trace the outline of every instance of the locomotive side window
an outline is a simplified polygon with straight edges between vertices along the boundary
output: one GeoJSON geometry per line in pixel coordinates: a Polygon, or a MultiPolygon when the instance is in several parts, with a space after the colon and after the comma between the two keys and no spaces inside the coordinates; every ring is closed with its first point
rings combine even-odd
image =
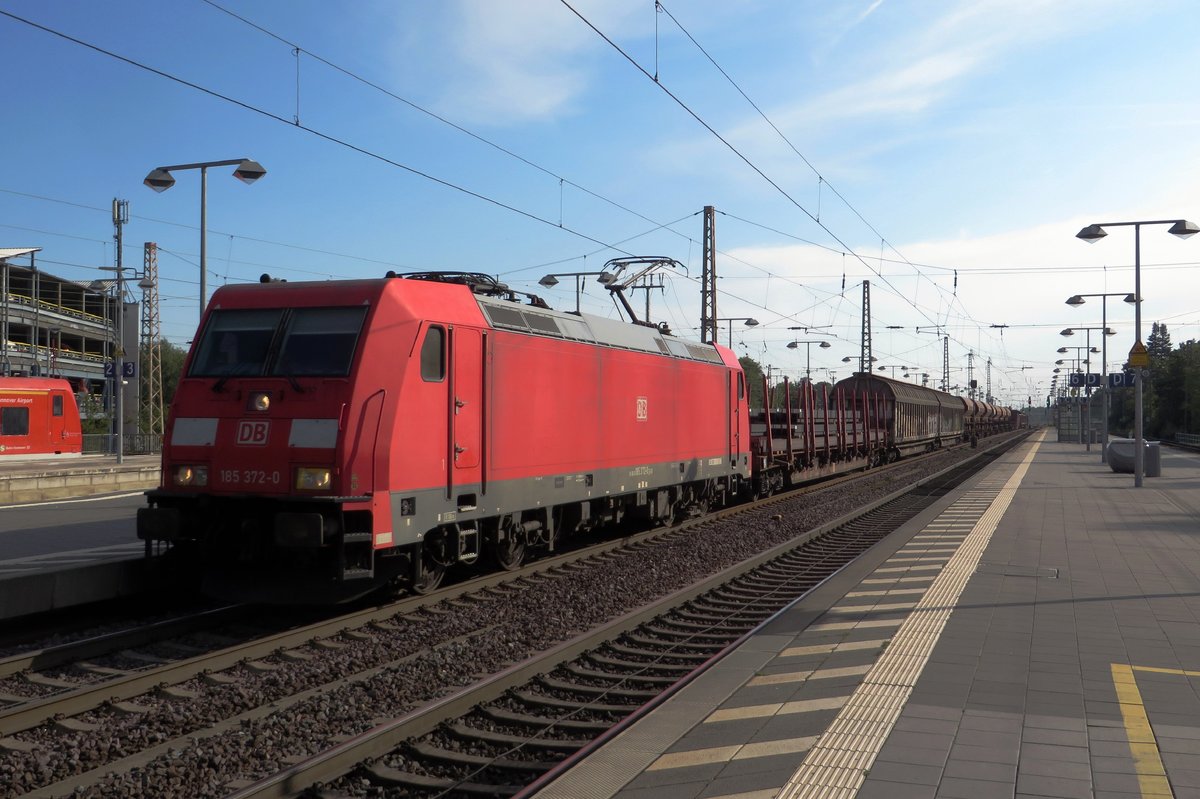
{"type": "Polygon", "coordinates": [[[207,324],[189,375],[196,376],[252,375],[261,374],[276,330],[283,313],[282,309],[250,310],[223,310],[214,312],[207,324]]]}
{"type": "Polygon", "coordinates": [[[0,436],[29,436],[29,409],[25,407],[13,407],[0,409],[0,436]]]}
{"type": "Polygon", "coordinates": [[[737,399],[741,399],[745,396],[744,375],[743,373],[738,373],[737,378],[737,399]]]}
{"type": "Polygon", "coordinates": [[[445,332],[443,328],[438,326],[430,326],[427,331],[421,350],[421,377],[428,382],[438,382],[445,379],[445,332]]]}
{"type": "Polygon", "coordinates": [[[303,375],[344,376],[348,374],[367,308],[363,306],[343,308],[296,308],[291,313],[278,354],[270,373],[277,375],[303,375]]]}
{"type": "Polygon", "coordinates": [[[64,415],[64,399],[62,395],[52,395],[52,415],[55,417],[60,417],[64,415]]]}

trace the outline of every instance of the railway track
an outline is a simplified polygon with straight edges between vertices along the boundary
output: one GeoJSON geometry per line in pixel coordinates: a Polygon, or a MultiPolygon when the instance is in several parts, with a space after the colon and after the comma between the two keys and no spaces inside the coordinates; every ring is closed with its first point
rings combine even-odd
{"type": "Polygon", "coordinates": [[[346,742],[232,794],[232,799],[263,799],[296,795],[298,787],[313,786],[304,795],[318,797],[380,796],[391,790],[404,797],[470,797],[525,796],[665,700],[746,639],[752,632],[999,455],[996,451],[968,466],[951,469],[930,483],[880,504],[876,508],[816,530],[661,599],[460,692],[395,720],[390,720],[346,742]]]}
{"type": "Polygon", "coordinates": [[[415,597],[299,625],[283,624],[274,630],[263,623],[261,607],[228,606],[164,621],[144,627],[115,632],[10,656],[0,662],[0,749],[15,742],[4,738],[59,717],[73,716],[166,687],[248,663],[253,670],[260,660],[280,653],[298,658],[295,649],[314,642],[330,648],[337,637],[355,634],[438,603],[452,601],[468,593],[486,591],[503,582],[536,577],[539,572],[555,570],[632,542],[627,540],[602,544],[542,562],[518,572],[478,578],[426,597],[415,597]]]}
{"type": "MultiPolygon", "coordinates": [[[[680,668],[730,643],[763,618],[762,610],[780,606],[759,594],[750,603],[738,592],[695,600],[715,584],[711,581],[667,592],[675,604],[697,601],[680,614],[634,634],[630,632],[662,610],[620,613],[599,625],[590,618],[564,619],[510,647],[501,637],[514,635],[502,616],[525,602],[539,609],[561,605],[588,573],[617,562],[616,572],[628,572],[630,563],[652,563],[661,556],[677,560],[701,530],[726,523],[728,511],[702,521],[694,527],[652,532],[539,562],[520,571],[471,580],[438,593],[290,629],[69,689],[0,711],[0,750],[33,760],[48,748],[77,747],[90,755],[33,774],[22,787],[33,796],[54,796],[106,781],[106,772],[133,773],[160,765],[167,753],[222,739],[244,729],[254,729],[292,711],[304,718],[345,691],[382,695],[377,685],[404,674],[444,685],[478,683],[483,694],[447,695],[418,713],[369,700],[365,707],[398,720],[364,727],[363,719],[330,734],[334,753],[317,756],[340,774],[365,756],[354,741],[381,727],[394,730],[363,745],[376,748],[437,731],[449,716],[430,708],[459,708],[459,717],[493,690],[498,698],[523,679],[623,635],[606,655],[594,656],[527,690],[530,696],[548,695],[567,703],[605,691],[604,697],[624,696],[619,702],[595,702],[585,718],[560,719],[555,730],[619,723],[608,704],[621,705],[626,716],[670,679],[677,681],[680,668]],[[622,679],[630,684],[617,690],[605,674],[629,658],[654,664],[654,670],[622,679]],[[671,631],[692,636],[687,646],[675,643],[668,659],[635,654],[636,649],[668,638],[671,631]],[[94,740],[111,727],[130,739],[96,754],[94,740]],[[571,673],[595,684],[585,689],[569,689],[571,673]],[[549,650],[548,661],[528,659],[529,651],[549,650]],[[605,632],[577,637],[579,629],[598,627],[605,632]]],[[[751,525],[783,527],[781,515],[771,511],[787,498],[732,511],[754,517],[751,525]]],[[[218,772],[207,790],[191,791],[189,795],[220,795],[247,787],[258,776],[231,778],[218,772]]],[[[490,746],[512,746],[521,726],[498,710],[490,746]]],[[[458,728],[451,724],[414,751],[453,752],[458,728]]],[[[543,749],[566,758],[576,746],[553,742],[522,746],[521,752],[543,749]]],[[[307,768],[293,772],[286,768],[272,784],[295,786],[309,777],[307,768]]],[[[95,795],[127,796],[128,783],[117,778],[95,795]]],[[[70,662],[65,652],[29,654],[33,663],[70,662]]],[[[449,779],[427,765],[412,772],[427,779],[449,779]]],[[[331,778],[317,765],[310,783],[331,778]]],[[[778,586],[779,577],[757,577],[762,586],[778,586]]],[[[300,759],[285,754],[272,770],[300,759]]],[[[618,585],[613,602],[626,598],[618,585]]],[[[824,579],[818,569],[804,579],[824,579]]],[[[529,771],[535,778],[547,761],[529,771]]],[[[781,553],[758,556],[762,563],[781,553]]]]}

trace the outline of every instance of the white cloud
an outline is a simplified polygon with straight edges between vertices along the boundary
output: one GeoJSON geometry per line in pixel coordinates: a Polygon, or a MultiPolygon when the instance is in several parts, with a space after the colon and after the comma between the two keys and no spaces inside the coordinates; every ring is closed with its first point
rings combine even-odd
{"type": "MultiPolygon", "coordinates": [[[[755,98],[778,127],[795,142],[837,141],[834,149],[844,155],[836,170],[828,163],[815,164],[825,175],[852,175],[863,168],[845,157],[847,141],[857,141],[861,158],[893,150],[911,135],[898,122],[917,122],[959,94],[970,90],[974,79],[1000,67],[1022,50],[1060,37],[1081,35],[1090,28],[1112,24],[1112,17],[1128,10],[1122,0],[1031,0],[1015,4],[1007,0],[963,0],[959,2],[915,6],[904,12],[902,25],[898,11],[873,1],[851,22],[839,14],[822,19],[813,14],[808,23],[828,27],[826,45],[834,43],[820,72],[824,86],[807,85],[801,80],[769,105],[761,98],[755,98]],[[863,131],[869,131],[870,146],[862,146],[863,131]],[[862,38],[846,36],[854,28],[862,38]]],[[[747,110],[740,125],[720,131],[728,140],[771,175],[809,174],[760,116],[747,110]]],[[[747,177],[744,169],[731,159],[713,158],[725,148],[708,134],[698,134],[686,141],[662,143],[654,160],[682,172],[727,163],[731,176],[747,177]]],[[[780,63],[782,77],[796,68],[780,63]]]]}
{"type": "MultiPolygon", "coordinates": [[[[795,281],[772,280],[769,308],[800,314],[792,323],[835,323],[843,349],[857,347],[862,279],[871,281],[872,315],[877,356],[914,362],[936,361],[940,370],[940,348],[929,336],[916,334],[915,325],[944,324],[952,339],[952,358],[959,359],[965,346],[995,356],[998,369],[1033,363],[1050,369],[1060,345],[1083,345],[1083,334],[1064,342],[1058,333],[1064,328],[1101,325],[1101,303],[1097,297],[1078,309],[1065,306],[1067,296],[1134,291],[1134,239],[1130,228],[1111,228],[1107,239],[1090,245],[1074,237],[1087,224],[1108,221],[1184,218],[1200,221],[1200,207],[1133,207],[1056,220],[1051,223],[984,236],[963,233],[955,238],[912,242],[897,247],[911,263],[945,268],[921,268],[924,278],[916,279],[913,267],[893,262],[879,262],[877,249],[863,248],[863,261],[882,273],[881,278],[856,259],[805,245],[735,249],[730,255],[795,281]],[[844,268],[848,275],[845,299],[829,299],[840,290],[839,272],[844,268]],[[901,325],[900,331],[887,330],[887,325],[901,325]]],[[[1176,344],[1200,335],[1200,236],[1185,241],[1167,234],[1165,226],[1144,229],[1141,239],[1143,314],[1143,339],[1154,321],[1166,322],[1176,344]]],[[[1116,297],[1108,299],[1106,323],[1118,333],[1108,341],[1109,362],[1119,361],[1133,343],[1133,310],[1116,297]]],[[[743,280],[734,282],[742,296],[757,297],[757,290],[743,280]]],[[[765,319],[762,308],[747,307],[737,311],[765,319]]],[[[739,270],[731,257],[723,262],[731,277],[739,270]]],[[[771,356],[780,362],[787,354],[778,351],[771,356]]],[[[1092,344],[1099,346],[1098,333],[1092,333],[1092,344]]]]}
{"type": "MultiPolygon", "coordinates": [[[[460,68],[452,78],[444,105],[451,105],[460,118],[502,124],[549,118],[569,111],[573,102],[588,86],[590,75],[585,54],[604,46],[599,37],[570,10],[555,0],[458,0],[450,45],[460,68]]],[[[654,19],[645,13],[645,4],[639,0],[579,0],[571,5],[607,35],[616,35],[635,22],[634,13],[639,9],[647,27],[654,19]]]]}

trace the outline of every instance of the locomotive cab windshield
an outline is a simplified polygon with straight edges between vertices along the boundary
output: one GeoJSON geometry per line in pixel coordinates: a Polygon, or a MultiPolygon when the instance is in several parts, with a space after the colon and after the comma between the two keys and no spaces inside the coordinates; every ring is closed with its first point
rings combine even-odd
{"type": "Polygon", "coordinates": [[[233,309],[214,311],[202,337],[189,373],[189,377],[276,376],[330,376],[343,377],[349,374],[354,352],[367,310],[366,306],[345,308],[233,309]]]}

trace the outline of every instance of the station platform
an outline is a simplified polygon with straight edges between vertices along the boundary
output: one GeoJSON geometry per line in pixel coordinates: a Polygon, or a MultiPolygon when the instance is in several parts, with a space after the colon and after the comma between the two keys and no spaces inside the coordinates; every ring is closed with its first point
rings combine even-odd
{"type": "Polygon", "coordinates": [[[96,534],[93,540],[60,532],[55,526],[65,507],[77,502],[94,519],[120,516],[108,503],[100,504],[103,495],[139,492],[158,485],[161,459],[158,455],[125,456],[119,465],[114,456],[85,456],[50,460],[0,461],[0,621],[141,593],[147,585],[143,544],[134,534],[132,511],[128,511],[128,532],[96,534]]]}
{"type": "Polygon", "coordinates": [[[131,455],[123,457],[123,463],[118,464],[114,455],[86,455],[70,458],[39,460],[6,460],[0,457],[0,505],[35,502],[113,492],[148,489],[158,486],[161,462],[160,455],[131,455]]]}
{"type": "Polygon", "coordinates": [[[1162,452],[1162,473],[1135,489],[1132,475],[1111,472],[1096,449],[1051,440],[1052,431],[1039,431],[767,624],[742,645],[535,795],[542,799],[843,799],[1029,798],[1154,799],[1200,797],[1200,456],[1176,451],[1162,452]]]}

